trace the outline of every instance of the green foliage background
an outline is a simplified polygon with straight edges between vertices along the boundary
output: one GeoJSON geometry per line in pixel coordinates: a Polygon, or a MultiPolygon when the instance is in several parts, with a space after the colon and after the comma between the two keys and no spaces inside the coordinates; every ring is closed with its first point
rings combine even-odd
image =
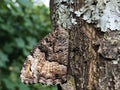
{"type": "Polygon", "coordinates": [[[39,85],[41,84],[29,85],[25,85],[22,83],[21,83],[19,75],[20,75],[20,71],[22,67],[24,61],[26,57],[37,42],[47,34],[50,32],[50,26],[49,9],[43,5],[34,5],[32,0],[0,0],[0,90],[56,90],[56,86],[48,86],[50,87],[39,85]]]}

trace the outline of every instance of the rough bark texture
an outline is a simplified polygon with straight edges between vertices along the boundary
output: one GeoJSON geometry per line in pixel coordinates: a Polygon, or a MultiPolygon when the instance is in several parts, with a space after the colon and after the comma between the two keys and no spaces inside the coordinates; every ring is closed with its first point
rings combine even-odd
{"type": "MultiPolygon", "coordinates": [[[[100,49],[106,46],[104,43],[104,45],[100,42],[104,42],[103,38],[105,38],[106,34],[107,36],[109,32],[105,32],[105,33],[102,32],[96,28],[92,24],[88,24],[79,17],[77,17],[72,13],[71,13],[73,17],[77,20],[77,24],[76,25],[72,25],[69,29],[67,27],[66,29],[68,30],[69,34],[69,45],[68,66],[68,82],[62,86],[63,88],[63,90],[120,90],[120,61],[118,57],[117,60],[114,58],[111,59],[112,55],[111,57],[109,53],[108,54],[104,54],[105,51],[103,50],[107,50],[109,52],[112,48],[113,50],[110,52],[115,51],[115,56],[112,57],[116,57],[119,56],[119,52],[118,48],[119,48],[120,45],[118,44],[115,46],[119,47],[117,48],[118,52],[113,49],[115,47],[111,47],[109,46],[113,46],[114,44],[113,45],[109,45],[108,41],[107,43],[107,49],[100,49]],[[107,56],[105,55],[109,55],[110,58],[106,58],[107,56]],[[117,56],[116,55],[117,52],[117,56]]],[[[53,26],[54,29],[57,25],[56,20],[58,19],[57,15],[53,15],[57,9],[57,4],[53,4],[55,0],[51,0],[50,4],[51,18],[53,26]]],[[[74,3],[69,5],[69,4],[63,2],[60,4],[64,4],[73,8],[74,8],[74,11],[78,9],[82,6],[84,5],[84,0],[73,0],[74,3]]],[[[120,39],[120,38],[119,38],[115,40],[118,42],[120,39]]],[[[120,35],[115,36],[118,37],[120,36],[120,35]]],[[[110,36],[108,37],[112,37],[114,36],[110,36]]]]}

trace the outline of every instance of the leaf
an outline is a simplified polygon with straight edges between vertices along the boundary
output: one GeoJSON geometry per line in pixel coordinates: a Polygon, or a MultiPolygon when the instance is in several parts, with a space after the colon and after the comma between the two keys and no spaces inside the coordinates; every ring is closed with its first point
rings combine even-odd
{"type": "Polygon", "coordinates": [[[8,57],[4,52],[0,51],[0,67],[5,67],[6,66],[6,62],[8,62],[8,57]]]}
{"type": "Polygon", "coordinates": [[[15,41],[18,48],[24,48],[25,47],[25,43],[23,39],[19,38],[16,38],[15,41]]]}
{"type": "Polygon", "coordinates": [[[24,48],[23,51],[23,53],[26,57],[29,53],[29,50],[28,50],[24,48]]]}
{"type": "Polygon", "coordinates": [[[5,43],[4,47],[3,45],[3,50],[7,53],[9,54],[13,52],[13,48],[11,44],[9,43],[5,43]]]}
{"type": "Polygon", "coordinates": [[[18,84],[19,90],[30,90],[30,89],[27,85],[21,84],[19,86],[18,84]]]}
{"type": "Polygon", "coordinates": [[[25,23],[23,24],[27,27],[31,27],[33,23],[31,21],[29,18],[25,18],[25,23]]]}
{"type": "Polygon", "coordinates": [[[6,86],[9,90],[14,90],[14,86],[15,86],[10,80],[6,78],[7,79],[3,79],[4,82],[6,86]]]}
{"type": "Polygon", "coordinates": [[[27,7],[31,7],[32,3],[29,2],[31,1],[25,0],[17,0],[18,2],[19,3],[24,6],[27,7]]]}
{"type": "Polygon", "coordinates": [[[13,27],[9,24],[0,24],[0,25],[2,29],[3,30],[9,33],[9,34],[13,34],[15,31],[13,27]]]}
{"type": "Polygon", "coordinates": [[[4,21],[0,16],[0,22],[3,22],[4,21]]]}
{"type": "Polygon", "coordinates": [[[32,49],[35,44],[37,43],[36,39],[28,36],[27,38],[26,36],[26,39],[28,44],[27,47],[26,45],[27,49],[32,49]]]}

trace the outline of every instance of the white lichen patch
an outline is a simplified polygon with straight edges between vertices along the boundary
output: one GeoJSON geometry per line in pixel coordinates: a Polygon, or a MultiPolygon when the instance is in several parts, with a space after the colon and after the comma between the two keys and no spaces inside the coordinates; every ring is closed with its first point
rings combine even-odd
{"type": "Polygon", "coordinates": [[[77,24],[77,23],[75,18],[71,18],[71,21],[73,25],[77,24]]]}
{"type": "MultiPolygon", "coordinates": [[[[63,28],[68,29],[66,28],[70,29],[72,25],[73,25],[77,22],[72,22],[72,18],[71,20],[72,16],[71,18],[71,12],[73,12],[73,9],[64,4],[64,3],[71,4],[69,3],[73,3],[73,0],[55,0],[54,3],[55,4],[57,4],[57,9],[54,15],[57,15],[57,18],[56,22],[57,24],[62,26],[63,28]],[[63,3],[61,2],[65,2],[63,3]]],[[[53,18],[56,17],[56,16],[53,16],[53,18]]]]}
{"type": "Polygon", "coordinates": [[[65,28],[69,27],[70,25],[71,27],[71,23],[69,18],[70,16],[70,12],[68,8],[66,7],[68,6],[63,5],[59,5],[59,7],[57,11],[58,17],[58,19],[57,24],[60,25],[61,25],[65,28]]]}
{"type": "Polygon", "coordinates": [[[73,4],[73,0],[54,0],[55,5],[56,4],[60,4],[62,2],[69,2],[73,4]]]}
{"type": "Polygon", "coordinates": [[[54,0],[55,5],[56,4],[60,4],[62,2],[67,2],[69,0],[54,0]]]}
{"type": "Polygon", "coordinates": [[[75,13],[78,18],[81,14],[80,11],[76,11],[73,13],[75,13]]]}
{"type": "Polygon", "coordinates": [[[111,62],[114,64],[118,64],[118,61],[115,60],[111,62]]]}
{"type": "Polygon", "coordinates": [[[73,13],[75,13],[77,17],[82,16],[85,21],[89,23],[93,23],[97,24],[97,27],[100,27],[103,32],[104,30],[104,32],[110,29],[111,30],[120,30],[120,0],[85,0],[85,6],[84,6],[78,10],[73,13]]]}

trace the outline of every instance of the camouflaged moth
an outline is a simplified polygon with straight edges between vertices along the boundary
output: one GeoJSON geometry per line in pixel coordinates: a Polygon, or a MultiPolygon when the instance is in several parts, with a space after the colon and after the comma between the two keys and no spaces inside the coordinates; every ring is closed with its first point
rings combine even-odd
{"type": "Polygon", "coordinates": [[[48,85],[55,85],[60,84],[66,82],[67,65],[68,53],[68,32],[62,28],[60,27],[56,29],[56,30],[49,34],[38,43],[30,53],[31,54],[27,56],[27,59],[26,59],[22,68],[20,77],[22,82],[28,84],[38,83],[42,83],[48,85]]]}

